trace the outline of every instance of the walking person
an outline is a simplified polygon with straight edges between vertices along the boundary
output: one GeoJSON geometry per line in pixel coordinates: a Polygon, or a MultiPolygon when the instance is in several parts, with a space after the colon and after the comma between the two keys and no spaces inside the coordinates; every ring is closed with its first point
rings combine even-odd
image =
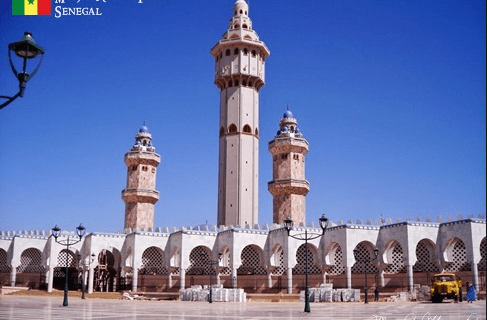
{"type": "Polygon", "coordinates": [[[477,300],[476,295],[476,289],[474,285],[473,284],[469,284],[471,285],[468,287],[467,295],[467,299],[468,303],[472,303],[472,302],[477,300]]]}

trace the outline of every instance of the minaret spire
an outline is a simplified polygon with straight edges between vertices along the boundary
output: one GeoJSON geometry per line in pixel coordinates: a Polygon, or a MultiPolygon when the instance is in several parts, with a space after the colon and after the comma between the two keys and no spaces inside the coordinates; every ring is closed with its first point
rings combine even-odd
{"type": "Polygon", "coordinates": [[[248,15],[248,4],[243,0],[237,0],[233,6],[233,10],[228,29],[220,40],[211,50],[211,54],[215,59],[215,84],[220,90],[219,149],[218,217],[218,225],[253,226],[258,222],[258,175],[259,129],[259,90],[265,85],[265,61],[270,53],[265,44],[261,41],[252,27],[252,22],[248,15]]]}

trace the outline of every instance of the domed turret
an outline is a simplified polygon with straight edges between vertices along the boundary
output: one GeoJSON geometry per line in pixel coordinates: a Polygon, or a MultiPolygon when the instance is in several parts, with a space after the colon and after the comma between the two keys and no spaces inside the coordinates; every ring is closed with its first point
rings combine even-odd
{"type": "Polygon", "coordinates": [[[293,114],[288,108],[283,115],[283,118],[294,118],[293,114]]]}
{"type": "Polygon", "coordinates": [[[148,127],[146,125],[145,127],[145,122],[144,124],[139,130],[139,133],[149,133],[148,127]]]}
{"type": "Polygon", "coordinates": [[[244,15],[247,16],[248,14],[248,4],[243,0],[237,0],[234,5],[233,10],[234,8],[234,16],[240,15],[244,15]]]}

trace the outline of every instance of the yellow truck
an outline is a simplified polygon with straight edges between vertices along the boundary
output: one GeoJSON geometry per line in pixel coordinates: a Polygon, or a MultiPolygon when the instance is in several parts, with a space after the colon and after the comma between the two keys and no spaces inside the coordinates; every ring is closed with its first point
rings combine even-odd
{"type": "Polygon", "coordinates": [[[431,299],[433,303],[441,303],[445,299],[453,299],[457,302],[460,294],[462,283],[459,277],[452,273],[441,273],[439,274],[435,274],[432,280],[433,281],[432,286],[430,291],[431,299]]]}

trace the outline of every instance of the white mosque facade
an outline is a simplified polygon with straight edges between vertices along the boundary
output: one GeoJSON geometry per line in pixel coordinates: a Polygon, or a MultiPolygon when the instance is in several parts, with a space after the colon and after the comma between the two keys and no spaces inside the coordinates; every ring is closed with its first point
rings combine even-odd
{"type": "MultiPolygon", "coordinates": [[[[124,155],[127,168],[127,184],[121,195],[126,205],[124,231],[116,233],[91,232],[83,236],[78,243],[68,248],[56,242],[50,231],[0,231],[0,285],[44,288],[48,291],[63,287],[66,265],[69,270],[69,287],[74,290],[83,280],[89,293],[96,291],[177,291],[195,284],[207,284],[209,274],[214,275],[217,283],[227,288],[243,288],[248,292],[273,292],[296,293],[304,288],[305,258],[307,252],[311,287],[317,287],[323,283],[332,283],[335,288],[363,288],[365,270],[368,275],[369,288],[377,287],[382,291],[411,290],[415,284],[430,284],[432,274],[442,271],[453,271],[485,292],[486,252],[486,232],[485,219],[468,218],[445,222],[430,222],[416,221],[368,223],[338,223],[328,227],[324,236],[310,241],[306,247],[304,242],[289,237],[282,223],[288,216],[296,223],[293,232],[321,233],[321,228],[310,224],[304,227],[306,212],[305,199],[310,187],[305,175],[305,157],[308,151],[308,143],[300,132],[296,118],[290,110],[285,111],[279,123],[279,130],[268,146],[272,156],[273,178],[267,185],[273,197],[273,225],[258,225],[259,92],[265,83],[265,62],[271,53],[253,29],[248,13],[248,4],[243,0],[236,0],[228,30],[210,51],[215,60],[215,83],[220,91],[218,203],[217,226],[169,228],[154,228],[154,207],[160,196],[155,184],[158,165],[162,159],[155,151],[149,130],[144,124],[136,135],[134,146],[124,155]]],[[[75,233],[62,232],[58,240],[79,239],[75,233]]]]}

